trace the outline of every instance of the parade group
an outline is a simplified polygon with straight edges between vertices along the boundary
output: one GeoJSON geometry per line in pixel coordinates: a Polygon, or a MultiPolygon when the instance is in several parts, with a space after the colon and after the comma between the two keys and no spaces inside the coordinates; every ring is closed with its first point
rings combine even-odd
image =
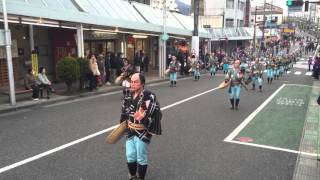
{"type": "MultiPolygon", "coordinates": [[[[229,55],[223,51],[218,51],[214,53],[208,53],[204,56],[199,58],[194,52],[194,50],[189,54],[178,53],[177,55],[169,54],[166,62],[167,64],[167,68],[165,73],[169,76],[170,81],[169,86],[174,88],[177,84],[177,77],[179,72],[182,75],[192,75],[195,81],[200,80],[202,74],[209,73],[212,79],[220,69],[226,77],[224,82],[220,84],[220,88],[228,88],[230,96],[231,109],[238,110],[239,106],[241,88],[249,89],[246,87],[251,84],[253,90],[258,90],[262,92],[263,81],[270,85],[275,80],[277,80],[287,73],[293,66],[302,56],[305,49],[301,46],[295,50],[289,50],[290,46],[287,47],[283,47],[276,50],[271,47],[257,53],[253,54],[251,48],[237,48],[229,55]]],[[[142,73],[146,71],[145,62],[149,58],[142,53],[144,52],[140,52],[131,64],[127,58],[121,58],[122,60],[119,69],[113,71],[110,67],[110,62],[106,60],[111,56],[108,55],[104,62],[99,64],[97,59],[92,55],[89,62],[92,76],[88,77],[90,89],[95,89],[101,80],[101,73],[107,74],[104,77],[106,84],[112,82],[117,85],[123,85],[124,96],[130,88],[130,76],[134,73],[142,73]],[[99,68],[99,66],[104,68],[99,68]]]]}

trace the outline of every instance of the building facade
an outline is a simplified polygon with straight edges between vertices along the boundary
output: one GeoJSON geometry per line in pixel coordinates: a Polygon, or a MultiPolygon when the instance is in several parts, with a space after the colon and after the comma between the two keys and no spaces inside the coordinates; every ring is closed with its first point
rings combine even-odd
{"type": "MultiPolygon", "coordinates": [[[[246,10],[246,6],[251,5],[245,0],[200,0],[200,5],[199,9],[200,13],[200,17],[199,22],[203,25],[209,25],[214,28],[229,27],[243,27],[245,24],[246,10]]],[[[192,2],[192,7],[194,3],[194,0],[192,2]]]]}

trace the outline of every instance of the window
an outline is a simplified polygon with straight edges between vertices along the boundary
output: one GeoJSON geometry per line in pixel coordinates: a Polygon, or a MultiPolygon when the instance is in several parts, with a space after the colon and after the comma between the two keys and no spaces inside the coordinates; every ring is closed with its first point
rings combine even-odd
{"type": "Polygon", "coordinates": [[[244,10],[245,8],[245,3],[244,2],[240,2],[239,4],[239,8],[238,6],[239,10],[244,10]]]}
{"type": "Polygon", "coordinates": [[[226,3],[226,8],[229,9],[233,9],[234,7],[234,0],[227,0],[226,3]]]}
{"type": "Polygon", "coordinates": [[[232,19],[226,19],[226,27],[233,27],[234,25],[234,20],[232,19]]]}

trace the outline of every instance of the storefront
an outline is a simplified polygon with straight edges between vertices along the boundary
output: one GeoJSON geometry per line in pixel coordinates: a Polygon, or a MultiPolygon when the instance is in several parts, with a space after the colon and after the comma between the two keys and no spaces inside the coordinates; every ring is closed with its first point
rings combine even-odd
{"type": "Polygon", "coordinates": [[[120,41],[121,43],[121,36],[120,36],[116,33],[105,32],[99,31],[84,31],[84,47],[85,57],[87,57],[91,54],[101,54],[114,53],[121,52],[121,49],[118,48],[119,44],[120,41]]]}

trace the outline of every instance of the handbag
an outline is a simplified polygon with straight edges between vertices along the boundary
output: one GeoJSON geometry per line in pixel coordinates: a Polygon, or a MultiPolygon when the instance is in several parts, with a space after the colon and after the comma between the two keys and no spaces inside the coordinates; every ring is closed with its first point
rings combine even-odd
{"type": "Polygon", "coordinates": [[[105,139],[105,142],[108,144],[114,144],[120,140],[125,133],[128,127],[127,122],[126,120],[121,123],[109,134],[107,136],[105,139]]]}

